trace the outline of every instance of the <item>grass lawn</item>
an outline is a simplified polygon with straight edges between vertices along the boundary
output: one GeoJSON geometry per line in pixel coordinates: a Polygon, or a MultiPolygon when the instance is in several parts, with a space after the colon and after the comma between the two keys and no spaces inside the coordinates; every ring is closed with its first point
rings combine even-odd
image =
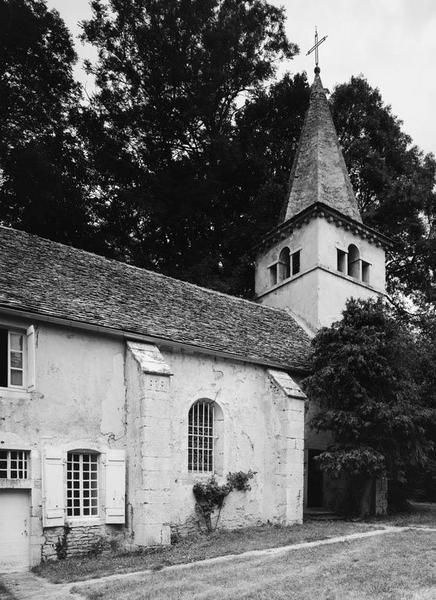
{"type": "Polygon", "coordinates": [[[0,600],[16,600],[15,596],[14,596],[4,585],[0,580],[0,600]]]}
{"type": "Polygon", "coordinates": [[[394,525],[399,526],[412,526],[410,525],[436,527],[436,503],[422,503],[410,502],[411,511],[408,512],[390,515],[381,519],[374,519],[373,523],[383,523],[392,526],[394,525]]]}
{"type": "Polygon", "coordinates": [[[89,600],[246,600],[415,600],[430,600],[436,598],[436,533],[415,530],[385,535],[326,546],[289,551],[284,555],[273,557],[240,558],[220,564],[186,567],[162,572],[146,573],[105,583],[79,584],[72,591],[81,593],[89,600]]]}
{"type": "Polygon", "coordinates": [[[208,536],[200,535],[184,539],[178,543],[169,547],[148,548],[141,551],[127,554],[111,554],[94,557],[73,558],[54,562],[46,562],[33,569],[35,573],[44,577],[55,583],[61,583],[84,580],[108,575],[148,569],[159,569],[165,566],[196,561],[227,554],[238,554],[242,552],[317,540],[380,528],[378,523],[369,524],[340,521],[324,521],[318,522],[310,521],[303,524],[286,527],[274,526],[262,526],[229,531],[218,531],[208,536]]]}

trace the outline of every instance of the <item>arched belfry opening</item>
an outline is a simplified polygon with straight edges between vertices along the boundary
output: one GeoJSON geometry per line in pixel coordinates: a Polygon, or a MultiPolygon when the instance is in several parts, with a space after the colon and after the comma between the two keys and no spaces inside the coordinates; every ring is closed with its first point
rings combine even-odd
{"type": "Polygon", "coordinates": [[[282,281],[290,277],[291,273],[291,259],[290,250],[287,246],[281,250],[279,257],[279,281],[282,281]]]}
{"type": "Polygon", "coordinates": [[[353,278],[360,279],[360,254],[358,248],[354,244],[350,244],[348,248],[348,257],[347,274],[353,278]]]}

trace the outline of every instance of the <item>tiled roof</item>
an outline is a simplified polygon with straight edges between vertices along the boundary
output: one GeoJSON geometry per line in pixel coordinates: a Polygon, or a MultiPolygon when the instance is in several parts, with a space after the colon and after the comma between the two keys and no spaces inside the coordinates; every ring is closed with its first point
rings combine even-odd
{"type": "Polygon", "coordinates": [[[289,190],[281,217],[281,222],[285,222],[316,202],[320,202],[361,223],[361,217],[339,144],[326,96],[319,74],[316,74],[311,90],[309,107],[307,111],[297,152],[294,161],[290,177],[289,190]]]}
{"type": "Polygon", "coordinates": [[[115,329],[132,334],[137,334],[220,352],[267,365],[277,365],[291,369],[306,369],[310,343],[309,338],[290,315],[284,311],[263,306],[122,263],[12,229],[0,227],[0,307],[30,312],[43,317],[48,316],[115,329]]]}

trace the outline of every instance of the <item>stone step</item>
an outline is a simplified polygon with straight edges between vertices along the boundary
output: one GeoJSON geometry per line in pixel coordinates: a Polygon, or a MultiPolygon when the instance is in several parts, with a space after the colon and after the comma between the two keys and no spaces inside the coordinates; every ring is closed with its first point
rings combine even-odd
{"type": "Polygon", "coordinates": [[[310,520],[323,521],[330,521],[344,520],[344,517],[333,512],[325,509],[305,509],[303,516],[304,521],[310,520]]]}

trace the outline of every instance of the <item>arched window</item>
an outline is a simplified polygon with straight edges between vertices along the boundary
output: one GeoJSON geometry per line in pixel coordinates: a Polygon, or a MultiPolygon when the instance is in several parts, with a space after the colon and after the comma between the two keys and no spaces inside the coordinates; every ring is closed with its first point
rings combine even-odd
{"type": "Polygon", "coordinates": [[[348,269],[347,271],[348,275],[354,278],[360,279],[360,257],[358,248],[354,244],[350,244],[348,248],[348,269]]]}
{"type": "Polygon", "coordinates": [[[279,281],[282,281],[290,277],[291,272],[290,251],[288,247],[286,247],[281,250],[279,257],[278,270],[279,268],[279,281]]]}
{"type": "Polygon", "coordinates": [[[218,472],[222,470],[222,430],[223,416],[220,407],[213,401],[206,399],[202,399],[195,402],[190,408],[188,418],[188,470],[196,472],[218,472]]]}

